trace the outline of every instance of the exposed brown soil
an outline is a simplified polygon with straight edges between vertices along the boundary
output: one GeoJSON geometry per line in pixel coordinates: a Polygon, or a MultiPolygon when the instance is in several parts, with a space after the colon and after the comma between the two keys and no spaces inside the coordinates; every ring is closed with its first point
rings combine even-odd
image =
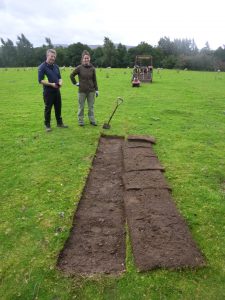
{"type": "Polygon", "coordinates": [[[125,156],[124,161],[126,166],[132,166],[132,172],[126,172],[127,167],[123,176],[125,188],[124,200],[127,220],[130,233],[135,264],[140,271],[145,271],[159,267],[170,268],[194,267],[204,265],[204,259],[193,240],[186,224],[176,208],[169,191],[170,189],[161,171],[163,169],[158,161],[157,157],[153,155],[153,151],[149,139],[144,140],[149,147],[139,148],[130,148],[130,144],[134,145],[134,138],[138,143],[138,137],[132,137],[132,139],[128,138],[123,151],[125,156]],[[146,160],[146,169],[140,170],[140,166],[143,166],[141,159],[146,160]],[[131,157],[131,149],[134,153],[131,157]]]}
{"type": "Polygon", "coordinates": [[[173,268],[194,267],[204,265],[204,260],[201,254],[197,248],[192,238],[188,228],[183,219],[178,212],[172,200],[169,192],[165,189],[145,189],[136,191],[132,190],[125,193],[125,207],[130,233],[133,252],[135,263],[139,271],[145,271],[160,267],[167,268],[173,268]]]}
{"type": "Polygon", "coordinates": [[[73,228],[70,236],[62,252],[58,261],[59,268],[70,274],[87,274],[106,273],[117,274],[125,271],[125,222],[123,198],[122,169],[122,145],[124,140],[119,138],[109,139],[105,137],[101,137],[97,152],[93,162],[93,167],[89,175],[85,189],[81,198],[75,215],[73,228]]]}
{"type": "Polygon", "coordinates": [[[94,274],[98,273],[117,274],[125,271],[125,216],[128,224],[135,264],[139,271],[145,271],[160,267],[177,269],[178,268],[204,266],[204,259],[193,240],[185,222],[177,210],[170,193],[170,188],[163,175],[164,168],[160,164],[152,148],[152,143],[156,143],[153,137],[139,136],[129,136],[125,142],[122,138],[109,138],[101,136],[98,148],[89,177],[74,218],[74,224],[69,238],[59,257],[58,264],[59,268],[69,274],[94,274]]]}
{"type": "Polygon", "coordinates": [[[137,170],[160,170],[164,171],[164,167],[161,166],[153,151],[150,147],[148,148],[136,148],[132,147],[132,148],[128,146],[129,147],[124,147],[123,155],[124,157],[124,164],[125,172],[127,172],[137,170]]]}
{"type": "Polygon", "coordinates": [[[158,189],[169,189],[169,187],[162,173],[158,170],[153,170],[135,171],[135,170],[131,172],[126,172],[123,176],[125,188],[126,190],[135,189],[157,188],[158,189]]]}

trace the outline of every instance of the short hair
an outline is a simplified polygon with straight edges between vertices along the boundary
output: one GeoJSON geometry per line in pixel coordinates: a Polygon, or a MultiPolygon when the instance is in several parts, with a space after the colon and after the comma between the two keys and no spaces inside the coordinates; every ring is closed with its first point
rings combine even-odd
{"type": "Polygon", "coordinates": [[[52,49],[48,49],[46,52],[46,56],[47,55],[50,53],[52,53],[56,55],[56,50],[52,49]]]}

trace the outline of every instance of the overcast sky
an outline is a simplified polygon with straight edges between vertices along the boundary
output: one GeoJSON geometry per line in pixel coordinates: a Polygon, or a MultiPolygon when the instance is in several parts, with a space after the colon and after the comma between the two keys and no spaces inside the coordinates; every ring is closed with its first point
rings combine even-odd
{"type": "Polygon", "coordinates": [[[0,37],[4,39],[10,38],[15,44],[18,35],[24,34],[33,45],[34,47],[39,46],[45,43],[45,37],[49,37],[53,44],[70,44],[79,42],[90,45],[102,45],[105,36],[115,43],[120,42],[125,45],[135,46],[143,41],[148,43],[153,46],[157,45],[160,38],[166,36],[172,40],[176,38],[183,38],[194,39],[199,49],[205,46],[205,44],[208,40],[211,49],[216,49],[225,44],[225,29],[224,20],[225,18],[223,0],[205,1],[207,0],[191,0],[187,1],[177,0],[145,0],[141,1],[125,0],[53,0],[0,0],[0,37]]]}

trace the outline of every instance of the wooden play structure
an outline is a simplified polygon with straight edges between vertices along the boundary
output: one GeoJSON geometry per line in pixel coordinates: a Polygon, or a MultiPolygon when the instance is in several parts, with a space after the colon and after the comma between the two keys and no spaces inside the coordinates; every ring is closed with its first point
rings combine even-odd
{"type": "Polygon", "coordinates": [[[133,73],[132,82],[136,79],[141,82],[147,82],[151,83],[153,79],[153,71],[152,60],[152,56],[150,55],[138,55],[137,57],[136,55],[134,70],[133,68],[133,73]]]}

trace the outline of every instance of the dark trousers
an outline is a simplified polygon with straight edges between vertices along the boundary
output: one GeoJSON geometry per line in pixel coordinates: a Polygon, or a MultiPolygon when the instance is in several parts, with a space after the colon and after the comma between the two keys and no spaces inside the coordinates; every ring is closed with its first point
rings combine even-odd
{"type": "Polygon", "coordinates": [[[62,124],[61,109],[61,95],[59,90],[55,90],[57,91],[50,91],[52,92],[47,91],[47,92],[45,91],[43,95],[45,106],[44,113],[44,117],[45,121],[44,122],[46,126],[50,126],[51,118],[51,109],[54,104],[55,116],[58,125],[62,124]]]}

